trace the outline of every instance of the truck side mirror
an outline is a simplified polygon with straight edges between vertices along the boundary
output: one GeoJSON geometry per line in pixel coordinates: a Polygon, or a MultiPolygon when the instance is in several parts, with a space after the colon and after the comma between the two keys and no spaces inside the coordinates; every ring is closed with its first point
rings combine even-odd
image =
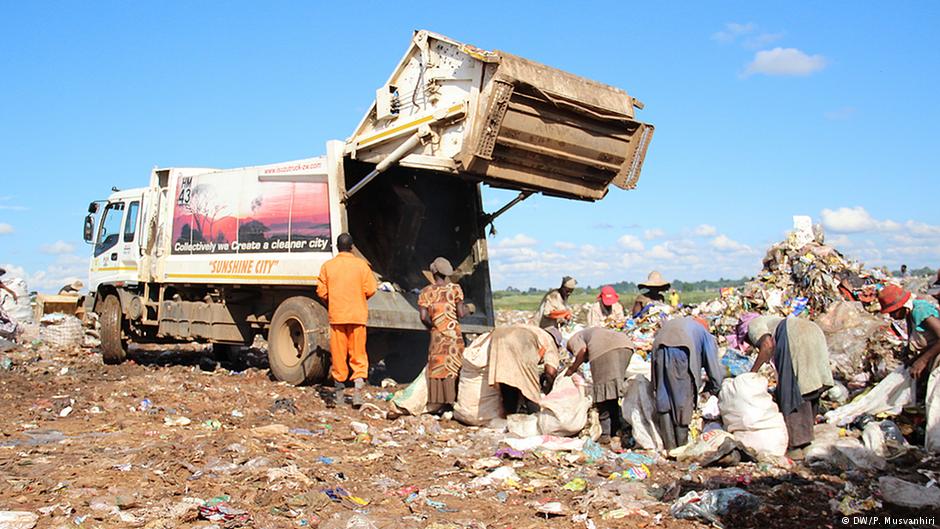
{"type": "Polygon", "coordinates": [[[85,218],[84,223],[83,236],[85,243],[92,243],[93,241],[94,222],[93,218],[93,214],[88,214],[85,218]]]}

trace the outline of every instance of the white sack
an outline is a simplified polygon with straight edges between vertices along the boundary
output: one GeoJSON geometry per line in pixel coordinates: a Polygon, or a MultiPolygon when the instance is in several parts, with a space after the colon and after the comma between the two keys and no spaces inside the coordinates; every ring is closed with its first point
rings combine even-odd
{"type": "Polygon", "coordinates": [[[481,335],[465,348],[458,386],[457,401],[454,406],[454,418],[467,425],[480,426],[500,417],[502,413],[501,397],[498,388],[488,385],[488,363],[490,339],[490,332],[481,335]]]}
{"type": "Polygon", "coordinates": [[[767,379],[758,373],[745,373],[733,378],[725,378],[721,388],[719,398],[719,408],[726,431],[732,433],[737,440],[752,450],[778,456],[786,455],[788,443],[788,434],[783,416],[767,390],[768,384],[767,379]]]}
{"type": "Polygon", "coordinates": [[[913,403],[914,391],[914,381],[906,367],[901,367],[887,376],[873,388],[863,395],[859,396],[850,403],[824,414],[828,423],[843,426],[851,423],[859,416],[864,414],[877,415],[883,413],[890,415],[898,415],[906,405],[913,403]]]}
{"type": "Polygon", "coordinates": [[[587,396],[583,379],[577,374],[571,377],[563,376],[557,377],[550,393],[544,396],[539,403],[540,409],[538,416],[538,431],[544,435],[570,436],[578,434],[586,426],[589,411],[591,407],[591,398],[587,396]]]}
{"type": "Polygon", "coordinates": [[[622,415],[625,421],[632,426],[633,437],[639,447],[649,450],[664,450],[664,444],[654,422],[655,410],[650,379],[643,375],[633,375],[627,380],[622,403],[622,415]]]}

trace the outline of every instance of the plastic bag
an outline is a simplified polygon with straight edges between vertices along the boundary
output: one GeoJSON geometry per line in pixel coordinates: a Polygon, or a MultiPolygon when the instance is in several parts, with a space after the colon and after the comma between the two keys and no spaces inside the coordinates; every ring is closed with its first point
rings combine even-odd
{"type": "Polygon", "coordinates": [[[753,364],[753,360],[749,357],[734,349],[729,348],[721,358],[720,363],[726,368],[728,376],[733,377],[749,372],[753,364]]]}
{"type": "Polygon", "coordinates": [[[419,374],[412,383],[403,389],[396,392],[391,401],[396,407],[413,415],[419,415],[436,411],[439,407],[439,405],[428,406],[428,394],[426,366],[419,374]]]}
{"type": "Polygon", "coordinates": [[[926,405],[925,448],[928,452],[935,453],[940,453],[940,367],[935,367],[930,373],[928,381],[926,397],[926,405]]]}
{"type": "Polygon", "coordinates": [[[891,373],[867,393],[859,396],[849,403],[825,414],[826,422],[840,426],[844,426],[851,423],[859,416],[863,414],[877,415],[883,413],[891,415],[898,415],[904,407],[910,405],[913,401],[915,384],[906,367],[902,367],[891,373]]]}
{"type": "Polygon", "coordinates": [[[39,516],[34,513],[26,511],[0,511],[0,528],[5,529],[30,529],[36,526],[39,516]]]}
{"type": "Polygon", "coordinates": [[[669,456],[683,463],[695,462],[702,466],[718,465],[722,466],[735,465],[742,461],[752,461],[757,459],[756,454],[749,448],[731,434],[721,429],[714,429],[701,435],[695,440],[683,446],[669,451],[669,456]]]}
{"type": "Polygon", "coordinates": [[[754,510],[759,506],[760,502],[759,498],[737,487],[711,490],[701,492],[692,491],[678,499],[670,508],[670,512],[675,519],[690,519],[699,518],[707,520],[716,525],[723,528],[718,517],[726,515],[733,510],[754,510]]]}
{"type": "Polygon", "coordinates": [[[879,477],[879,484],[882,496],[887,503],[913,509],[936,508],[940,503],[940,488],[934,487],[926,487],[897,478],[888,476],[879,477]]]}
{"type": "Polygon", "coordinates": [[[634,375],[627,380],[622,401],[622,415],[626,423],[630,424],[632,428],[632,433],[637,445],[641,448],[649,450],[664,450],[664,444],[654,422],[655,410],[652,394],[652,385],[649,378],[643,375],[634,375]]]}
{"type": "Polygon", "coordinates": [[[859,439],[853,438],[841,437],[838,428],[830,424],[817,425],[814,431],[814,440],[804,451],[806,463],[810,463],[818,461],[843,470],[880,470],[885,468],[886,463],[884,459],[864,445],[859,439]]]}
{"type": "Polygon", "coordinates": [[[785,455],[788,444],[788,434],[785,421],[767,390],[768,380],[758,373],[745,373],[737,377],[726,379],[722,384],[719,399],[719,407],[726,430],[744,445],[753,450],[777,456],[785,455]]]}
{"type": "Polygon", "coordinates": [[[540,410],[538,414],[538,431],[544,435],[559,435],[566,436],[578,434],[584,427],[587,422],[588,411],[591,407],[591,399],[587,397],[583,380],[576,373],[573,377],[559,376],[555,381],[551,392],[540,400],[540,410]]]}
{"type": "Polygon", "coordinates": [[[26,282],[21,278],[15,278],[4,281],[3,284],[12,290],[17,295],[17,301],[14,302],[13,298],[9,293],[4,290],[0,290],[0,307],[16,322],[20,324],[29,323],[33,321],[33,315],[29,293],[26,282]]]}
{"type": "Polygon", "coordinates": [[[454,406],[454,418],[467,425],[480,426],[488,423],[494,419],[500,418],[502,411],[501,397],[498,389],[488,384],[488,365],[490,337],[489,332],[481,335],[465,348],[458,386],[457,401],[454,406]]]}
{"type": "Polygon", "coordinates": [[[867,346],[869,338],[886,324],[883,319],[869,314],[860,302],[836,301],[830,305],[824,314],[816,322],[825,334],[830,356],[830,364],[837,375],[844,379],[850,379],[863,370],[866,357],[868,353],[867,346]]]}
{"type": "Polygon", "coordinates": [[[883,457],[887,454],[885,434],[878,422],[873,421],[870,422],[864,427],[862,435],[862,441],[865,447],[867,448],[877,455],[883,457]]]}

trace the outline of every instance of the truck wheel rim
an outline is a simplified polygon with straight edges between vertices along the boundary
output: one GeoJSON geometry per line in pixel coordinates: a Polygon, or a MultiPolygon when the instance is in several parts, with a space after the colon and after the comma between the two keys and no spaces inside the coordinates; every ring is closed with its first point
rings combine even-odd
{"type": "Polygon", "coordinates": [[[293,367],[300,364],[303,354],[306,349],[306,341],[304,329],[302,322],[295,318],[288,318],[280,327],[277,331],[277,347],[276,354],[280,362],[287,367],[293,367]]]}

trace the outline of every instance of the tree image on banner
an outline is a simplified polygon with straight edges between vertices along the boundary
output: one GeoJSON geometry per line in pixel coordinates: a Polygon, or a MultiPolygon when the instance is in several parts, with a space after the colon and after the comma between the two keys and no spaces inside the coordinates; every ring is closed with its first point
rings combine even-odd
{"type": "Polygon", "coordinates": [[[222,242],[229,242],[224,233],[219,233],[217,238],[214,232],[215,226],[227,208],[227,205],[219,201],[214,185],[208,184],[197,184],[192,190],[189,200],[186,206],[192,216],[195,228],[192,234],[194,242],[207,242],[211,241],[222,242]]]}

